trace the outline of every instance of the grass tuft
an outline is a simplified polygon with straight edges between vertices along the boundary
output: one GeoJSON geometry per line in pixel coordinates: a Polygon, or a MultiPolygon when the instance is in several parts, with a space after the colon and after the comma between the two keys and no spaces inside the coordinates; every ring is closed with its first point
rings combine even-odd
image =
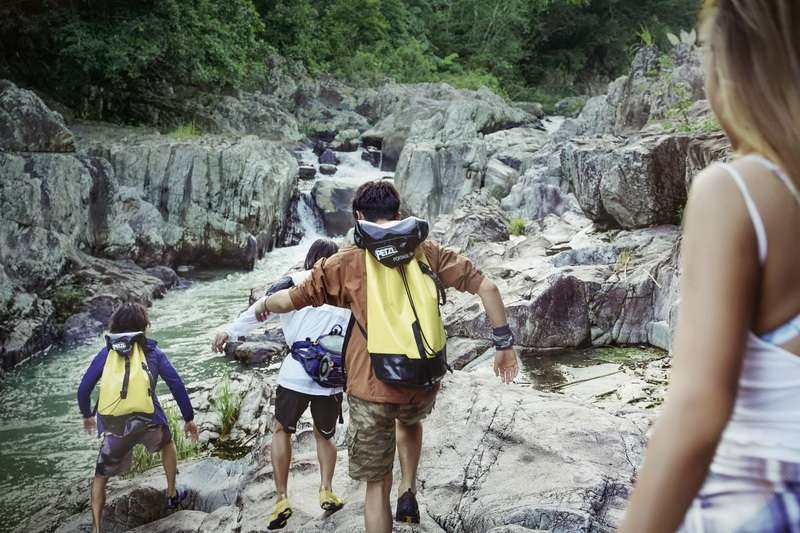
{"type": "Polygon", "coordinates": [[[242,399],[232,393],[230,377],[226,376],[220,385],[217,390],[217,395],[214,401],[214,405],[217,412],[219,414],[221,427],[220,437],[224,437],[228,435],[232,429],[238,418],[242,399]]]}
{"type": "Polygon", "coordinates": [[[193,139],[199,137],[201,133],[199,129],[195,124],[194,121],[188,123],[182,124],[175,128],[169,135],[176,139],[180,140],[193,139]]]}
{"type": "Polygon", "coordinates": [[[510,221],[509,226],[509,231],[512,235],[516,236],[520,236],[524,235],[526,231],[527,221],[521,218],[515,218],[510,221]]]}

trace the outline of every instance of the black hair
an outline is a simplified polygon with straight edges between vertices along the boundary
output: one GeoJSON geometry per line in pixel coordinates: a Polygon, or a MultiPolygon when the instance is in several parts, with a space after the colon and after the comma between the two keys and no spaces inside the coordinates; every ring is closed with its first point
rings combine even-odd
{"type": "Polygon", "coordinates": [[[356,219],[356,211],[361,212],[366,220],[371,222],[375,222],[379,220],[392,220],[398,217],[400,206],[400,196],[397,190],[391,182],[384,179],[364,183],[355,192],[352,204],[353,215],[356,219]]]}
{"type": "Polygon", "coordinates": [[[109,329],[110,333],[123,333],[145,331],[150,324],[147,312],[144,306],[138,303],[123,303],[114,312],[110,320],[109,329]]]}
{"type": "Polygon", "coordinates": [[[316,262],[320,259],[329,257],[337,253],[339,249],[338,245],[333,240],[325,238],[315,240],[308,251],[305,259],[304,266],[305,270],[309,270],[312,269],[316,262]]]}

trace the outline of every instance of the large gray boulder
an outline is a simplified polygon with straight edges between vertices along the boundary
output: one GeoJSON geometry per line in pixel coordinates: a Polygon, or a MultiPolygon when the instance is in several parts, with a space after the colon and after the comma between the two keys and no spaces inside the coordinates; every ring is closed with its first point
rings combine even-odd
{"type": "Polygon", "coordinates": [[[663,54],[655,48],[645,47],[641,48],[634,57],[629,75],[621,89],[615,127],[617,133],[637,131],[646,125],[649,121],[666,118],[668,110],[677,103],[685,101],[695,101],[704,98],[704,73],[701,49],[682,44],[677,46],[667,54],[663,54]]]}
{"type": "Polygon", "coordinates": [[[344,235],[353,227],[352,202],[354,194],[359,185],[357,181],[350,179],[337,179],[333,178],[319,180],[315,183],[311,193],[316,208],[320,214],[325,231],[330,236],[344,235]]]}
{"type": "Polygon", "coordinates": [[[181,140],[129,130],[87,126],[79,129],[87,153],[101,157],[111,162],[119,189],[114,199],[116,204],[109,214],[111,231],[105,251],[113,257],[131,257],[143,264],[149,265],[174,261],[179,255],[184,263],[199,261],[209,264],[249,267],[278,241],[297,179],[298,168],[296,159],[282,146],[252,137],[245,137],[234,140],[216,137],[203,137],[191,140],[181,140]]]}
{"type": "MultiPolygon", "coordinates": [[[[465,195],[484,186],[489,162],[486,135],[525,124],[537,124],[537,119],[520,110],[511,107],[498,97],[484,88],[474,93],[465,93],[462,97],[448,101],[446,106],[434,109],[412,123],[397,166],[395,180],[409,210],[419,216],[432,218],[439,214],[450,212],[465,195]]],[[[501,195],[508,191],[516,177],[516,173],[504,170],[496,164],[489,176],[489,184],[496,194],[501,195]]],[[[499,148],[496,138],[491,146],[496,153],[499,148]]],[[[529,135],[539,140],[538,133],[529,135]]],[[[521,144],[518,137],[514,142],[521,144]]],[[[499,161],[514,170],[512,166],[499,161]]]]}
{"type": "Polygon", "coordinates": [[[0,80],[0,152],[74,152],[74,135],[67,127],[62,116],[58,113],[48,108],[42,100],[33,92],[18,87],[8,80],[0,80]]]}
{"type": "Polygon", "coordinates": [[[680,212],[686,200],[686,188],[685,184],[688,136],[661,135],[640,137],[623,143],[614,138],[582,139],[566,144],[561,155],[563,176],[570,181],[580,206],[589,218],[595,221],[630,229],[666,223],[676,223],[680,217],[680,212]]]}
{"type": "Polygon", "coordinates": [[[502,206],[510,216],[520,217],[527,220],[541,220],[550,215],[561,216],[568,212],[576,213],[581,212],[578,202],[571,190],[571,182],[563,176],[561,165],[561,159],[562,143],[549,143],[533,155],[528,165],[528,170],[514,183],[508,195],[502,199],[502,206]]]}
{"type": "Polygon", "coordinates": [[[474,258],[484,250],[486,243],[507,241],[509,237],[509,219],[497,200],[484,190],[473,193],[463,199],[458,207],[451,214],[438,217],[431,230],[430,237],[435,240],[440,242],[457,252],[474,258]]]}

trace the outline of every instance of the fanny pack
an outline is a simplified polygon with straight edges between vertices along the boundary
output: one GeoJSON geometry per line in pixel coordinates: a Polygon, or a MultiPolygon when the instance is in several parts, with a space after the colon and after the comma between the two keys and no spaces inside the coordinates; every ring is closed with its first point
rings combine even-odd
{"type": "Polygon", "coordinates": [[[336,325],[329,334],[321,336],[315,342],[309,339],[294,342],[291,347],[291,356],[302,365],[305,371],[315,383],[326,388],[339,388],[345,386],[345,377],[342,353],[345,341],[341,327],[336,325]]]}

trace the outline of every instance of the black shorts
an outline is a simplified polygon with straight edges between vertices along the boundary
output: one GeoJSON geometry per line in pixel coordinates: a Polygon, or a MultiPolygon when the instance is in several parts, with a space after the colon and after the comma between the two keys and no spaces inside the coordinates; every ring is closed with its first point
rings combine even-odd
{"type": "Polygon", "coordinates": [[[275,417],[287,433],[291,434],[295,433],[298,421],[310,404],[314,426],[324,438],[329,439],[334,436],[337,422],[341,415],[342,393],[329,396],[308,395],[278,386],[276,393],[275,410],[275,417]]]}

